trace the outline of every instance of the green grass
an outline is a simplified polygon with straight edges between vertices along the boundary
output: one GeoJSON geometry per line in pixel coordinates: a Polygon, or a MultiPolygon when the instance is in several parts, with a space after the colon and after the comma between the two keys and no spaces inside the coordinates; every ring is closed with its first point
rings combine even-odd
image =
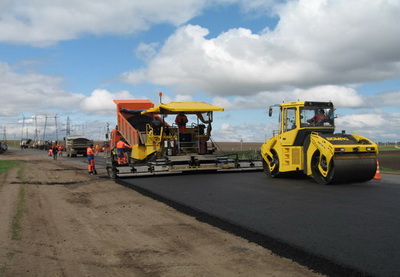
{"type": "MultiPolygon", "coordinates": [[[[17,209],[15,214],[12,219],[11,228],[11,240],[21,240],[21,236],[22,226],[21,224],[23,215],[25,210],[25,206],[26,196],[25,187],[22,183],[19,188],[18,194],[18,198],[17,209]]],[[[17,174],[17,178],[22,181],[25,179],[24,172],[24,167],[22,163],[15,161],[6,161],[0,160],[0,175],[5,174],[6,171],[14,167],[19,167],[17,174]]],[[[16,253],[13,249],[3,254],[6,259],[4,263],[0,267],[0,277],[5,276],[7,272],[10,268],[9,261],[14,257],[16,253]]],[[[1,181],[0,185],[0,189],[3,184],[1,181]]]]}
{"type": "Polygon", "coordinates": [[[382,172],[389,173],[393,173],[400,174],[400,170],[395,170],[390,168],[380,167],[380,171],[382,172]]]}
{"type": "MultiPolygon", "coordinates": [[[[21,224],[22,219],[25,209],[26,194],[25,187],[22,183],[19,188],[16,214],[12,217],[11,232],[11,236],[12,240],[20,240],[21,238],[22,225],[21,224]]],[[[8,161],[0,160],[0,175],[4,174],[8,170],[15,167],[20,167],[17,173],[17,177],[20,181],[24,181],[25,178],[24,173],[24,167],[22,163],[15,161],[8,161]]]]}
{"type": "Polygon", "coordinates": [[[19,191],[18,198],[18,202],[16,214],[14,216],[12,221],[11,232],[11,236],[12,240],[21,240],[21,235],[22,227],[21,223],[22,219],[25,209],[26,194],[24,185],[21,185],[19,191]]]}
{"type": "Polygon", "coordinates": [[[16,161],[8,161],[0,160],[0,175],[5,173],[8,170],[19,165],[20,164],[16,161]]]}
{"type": "MultiPolygon", "coordinates": [[[[22,218],[25,211],[26,194],[25,189],[25,185],[21,184],[19,189],[18,198],[17,210],[15,215],[14,216],[12,222],[12,231],[11,229],[12,237],[11,235],[12,240],[20,240],[21,238],[22,225],[21,224],[22,218]]],[[[26,179],[24,174],[25,170],[24,164],[20,164],[19,169],[17,174],[17,178],[21,181],[25,181],[25,179],[26,179]]]]}
{"type": "Polygon", "coordinates": [[[396,146],[379,146],[379,151],[384,151],[399,150],[400,152],[400,149],[395,147],[396,146]]]}

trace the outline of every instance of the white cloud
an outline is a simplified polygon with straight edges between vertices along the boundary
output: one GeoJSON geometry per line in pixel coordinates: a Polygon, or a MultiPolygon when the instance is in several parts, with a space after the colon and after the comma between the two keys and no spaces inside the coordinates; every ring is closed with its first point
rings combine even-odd
{"type": "Polygon", "coordinates": [[[113,100],[118,99],[120,100],[125,99],[145,99],[143,98],[137,98],[132,95],[127,91],[123,91],[112,93],[106,90],[102,89],[95,89],[91,94],[91,95],[82,100],[79,106],[82,111],[95,113],[98,114],[108,114],[115,110],[116,106],[113,100]]]}
{"type": "Polygon", "coordinates": [[[136,84],[146,81],[174,87],[179,91],[190,93],[205,91],[217,96],[254,95],[262,91],[280,91],[298,87],[303,88],[329,84],[342,85],[383,80],[398,77],[400,73],[400,32],[398,17],[400,13],[400,3],[395,1],[345,0],[302,0],[288,2],[279,6],[278,12],[280,20],[275,30],[254,34],[250,30],[241,28],[229,30],[215,38],[207,39],[208,30],[199,26],[186,25],[180,28],[169,38],[154,57],[148,61],[148,67],[124,73],[125,81],[136,84]]]}
{"type": "Polygon", "coordinates": [[[197,15],[209,2],[205,0],[190,0],[182,1],[178,0],[162,1],[157,0],[135,1],[115,0],[111,2],[107,0],[86,1],[74,0],[46,1],[38,0],[23,0],[19,1],[1,1],[0,6],[0,41],[5,42],[43,46],[50,45],[62,40],[74,39],[85,33],[90,33],[98,35],[107,34],[131,34],[148,29],[153,24],[167,23],[177,26],[197,15]]]}
{"type": "Polygon", "coordinates": [[[213,5],[226,5],[239,4],[244,12],[270,13],[275,2],[280,2],[280,0],[187,0],[171,0],[167,1],[157,0],[136,1],[116,0],[111,2],[107,0],[86,1],[74,0],[45,1],[41,0],[21,0],[17,1],[0,1],[0,42],[4,42],[40,46],[47,46],[65,40],[75,39],[85,34],[102,35],[106,34],[117,35],[133,34],[150,29],[154,25],[166,23],[175,26],[179,26],[187,22],[194,17],[202,13],[204,9],[213,5]]]}
{"type": "Polygon", "coordinates": [[[115,110],[114,99],[144,99],[144,97],[135,97],[127,91],[121,91],[113,93],[106,90],[100,89],[95,90],[88,96],[81,94],[73,93],[66,91],[62,88],[63,78],[35,73],[16,73],[15,69],[11,68],[8,64],[0,62],[0,99],[7,105],[2,104],[0,111],[0,116],[17,116],[23,113],[28,114],[35,114],[53,111],[60,113],[64,111],[75,112],[81,111],[90,114],[108,115],[115,110]]]}
{"type": "Polygon", "coordinates": [[[158,43],[149,43],[151,44],[140,43],[136,49],[136,57],[145,61],[149,61],[156,56],[157,52],[156,53],[156,48],[158,45],[158,43]]]}
{"type": "Polygon", "coordinates": [[[331,101],[336,107],[345,108],[357,108],[364,107],[366,104],[364,99],[357,91],[352,88],[330,85],[320,86],[308,89],[295,89],[290,91],[268,92],[261,92],[253,96],[239,96],[232,99],[225,97],[213,97],[213,104],[221,106],[227,110],[248,109],[264,109],[271,105],[277,104],[282,102],[301,101],[319,101],[326,102],[331,101]]]}
{"type": "Polygon", "coordinates": [[[399,108],[400,106],[400,91],[392,91],[388,92],[384,92],[368,97],[368,102],[371,106],[376,107],[376,106],[381,107],[394,107],[399,108]]]}
{"type": "Polygon", "coordinates": [[[305,90],[299,89],[294,90],[294,99],[298,99],[301,101],[322,101],[324,102],[329,101],[333,102],[336,107],[353,108],[357,108],[362,107],[366,104],[363,98],[357,91],[352,88],[338,86],[328,85],[325,86],[320,86],[305,90]]]}
{"type": "MultiPolygon", "coordinates": [[[[373,96],[363,97],[350,84],[398,78],[400,71],[400,25],[397,18],[400,13],[400,1],[358,0],[306,0],[292,1],[240,0],[136,1],[115,0],[111,5],[107,0],[88,1],[68,0],[52,1],[32,0],[0,1],[0,42],[44,46],[50,45],[62,40],[74,39],[87,34],[101,35],[108,34],[132,34],[148,29],[153,25],[165,23],[181,27],[162,45],[157,42],[141,43],[136,50],[136,56],[147,63],[146,67],[123,74],[125,81],[134,84],[149,83],[174,87],[179,93],[173,96],[165,95],[162,102],[179,101],[192,101],[196,92],[213,94],[213,104],[221,106],[228,110],[243,110],[266,109],[269,105],[287,101],[305,100],[331,101],[339,108],[362,108],[373,103],[373,107],[390,107],[395,111],[400,105],[399,91],[383,92],[373,96]],[[275,10],[280,19],[276,29],[256,33],[244,28],[231,29],[214,38],[209,38],[208,30],[200,26],[182,25],[211,5],[220,5],[239,3],[245,11],[255,11],[270,15],[272,3],[280,3],[275,10]]],[[[136,98],[126,91],[113,92],[99,89],[86,96],[66,91],[63,87],[63,78],[35,73],[21,73],[7,64],[0,62],[0,98],[4,104],[0,110],[0,116],[14,116],[23,113],[36,113],[46,110],[80,109],[87,114],[98,115],[109,115],[115,108],[113,99],[136,98]]],[[[367,134],[371,137],[395,137],[400,127],[399,114],[370,113],[347,115],[338,119],[338,127],[367,134]]],[[[247,141],[255,140],[263,131],[263,126],[227,123],[214,131],[227,141],[241,137],[247,141]]]]}
{"type": "Polygon", "coordinates": [[[345,126],[348,128],[355,129],[360,130],[358,129],[371,128],[375,128],[383,126],[387,124],[383,114],[355,114],[351,115],[345,115],[341,117],[337,118],[336,123],[337,126],[345,126]]]}
{"type": "Polygon", "coordinates": [[[70,93],[63,90],[61,86],[63,80],[59,77],[45,75],[34,73],[21,74],[16,72],[8,64],[0,62],[0,99],[2,99],[2,106],[0,110],[0,116],[12,116],[19,115],[23,113],[32,113],[36,114],[42,110],[65,109],[70,109],[78,106],[78,103],[84,99],[84,96],[80,94],[70,93]]]}
{"type": "Polygon", "coordinates": [[[348,134],[353,132],[364,136],[370,139],[377,141],[383,141],[386,139],[390,141],[397,140],[399,139],[399,135],[398,130],[400,130],[400,113],[386,113],[377,111],[374,113],[364,113],[349,115],[345,115],[338,117],[335,121],[336,127],[336,131],[339,132],[344,129],[348,134]]]}

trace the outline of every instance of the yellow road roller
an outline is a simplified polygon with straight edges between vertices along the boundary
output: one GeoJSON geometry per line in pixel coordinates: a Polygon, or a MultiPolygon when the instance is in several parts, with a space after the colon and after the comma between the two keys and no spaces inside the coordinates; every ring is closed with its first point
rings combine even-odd
{"type": "Polygon", "coordinates": [[[378,148],[377,144],[365,137],[355,134],[348,134],[344,131],[335,134],[335,110],[332,102],[297,101],[274,105],[269,107],[269,116],[272,116],[274,108],[280,108],[279,127],[276,133],[260,147],[263,160],[263,169],[268,176],[274,178],[292,173],[301,172],[312,178],[320,184],[329,184],[359,182],[363,182],[373,179],[376,173],[378,148]]]}

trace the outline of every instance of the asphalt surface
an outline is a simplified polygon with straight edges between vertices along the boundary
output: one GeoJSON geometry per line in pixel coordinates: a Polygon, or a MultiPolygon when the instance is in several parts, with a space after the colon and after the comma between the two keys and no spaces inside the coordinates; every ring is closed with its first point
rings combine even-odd
{"type": "Polygon", "coordinates": [[[240,173],[185,175],[122,179],[122,184],[138,189],[190,213],[212,223],[217,219],[231,226],[225,229],[235,229],[238,234],[265,245],[278,254],[289,257],[318,271],[333,276],[369,276],[400,276],[400,176],[384,175],[384,180],[374,180],[364,183],[329,186],[319,185],[309,178],[286,179],[270,179],[262,172],[240,173]]]}

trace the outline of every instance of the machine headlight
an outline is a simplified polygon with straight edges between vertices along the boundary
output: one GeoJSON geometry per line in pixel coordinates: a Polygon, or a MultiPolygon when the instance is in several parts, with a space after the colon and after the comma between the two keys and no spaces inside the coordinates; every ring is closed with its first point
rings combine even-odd
{"type": "Polygon", "coordinates": [[[344,152],[345,150],[345,148],[335,148],[335,152],[344,152]]]}

